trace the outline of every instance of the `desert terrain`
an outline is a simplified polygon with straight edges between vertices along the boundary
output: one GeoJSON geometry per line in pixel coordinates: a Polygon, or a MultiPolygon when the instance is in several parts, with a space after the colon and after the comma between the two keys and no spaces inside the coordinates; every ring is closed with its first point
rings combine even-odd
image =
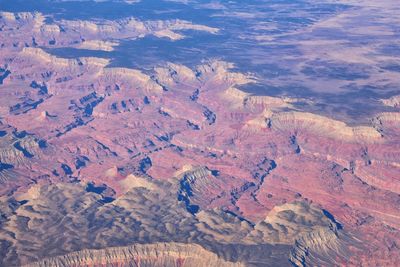
{"type": "MultiPolygon", "coordinates": [[[[205,58],[195,64],[170,61],[143,68],[116,66],[112,58],[93,55],[72,57],[58,53],[64,49],[76,49],[91,53],[113,53],[122,42],[151,38],[173,43],[190,39],[193,32],[217,37],[224,29],[181,19],[144,19],[133,17],[114,19],[60,19],[38,11],[26,12],[1,11],[0,19],[0,266],[398,266],[400,259],[400,90],[397,86],[400,73],[394,64],[399,57],[373,54],[368,43],[365,51],[344,47],[343,39],[335,50],[321,49],[332,45],[328,40],[301,41],[302,51],[316,51],[300,72],[306,76],[301,82],[310,86],[315,95],[278,93],[266,94],[248,91],[253,86],[262,86],[267,78],[220,57],[205,58]],[[354,63],[351,67],[357,68],[356,78],[341,78],[326,70],[341,68],[322,65],[320,58],[325,52],[327,61],[343,56],[354,63]],[[349,81],[356,87],[368,84],[383,88],[371,97],[355,97],[356,103],[339,101],[350,90],[349,81]],[[318,111],[319,90],[331,90],[339,90],[330,98],[324,95],[325,107],[318,111]],[[361,64],[370,64],[374,70],[363,80],[361,64]],[[376,68],[384,61],[391,61],[391,70],[380,71],[376,68]],[[351,111],[364,104],[370,110],[354,115],[351,111]],[[338,108],[344,112],[331,112],[338,108]],[[338,84],[329,79],[339,79],[338,84]]],[[[367,1],[347,2],[354,9],[346,9],[303,30],[309,34],[316,28],[328,28],[348,21],[355,10],[371,11],[378,7],[367,1]]],[[[391,1],[381,9],[393,18],[391,1]]],[[[284,78],[270,78],[278,86],[285,84],[284,78]]],[[[246,16],[222,9],[225,16],[246,16]]],[[[260,42],[271,42],[266,36],[257,36],[260,42]]],[[[377,25],[375,37],[383,31],[377,25]]],[[[213,9],[222,8],[215,3],[213,9]]],[[[288,37],[285,42],[295,42],[288,37]]]]}

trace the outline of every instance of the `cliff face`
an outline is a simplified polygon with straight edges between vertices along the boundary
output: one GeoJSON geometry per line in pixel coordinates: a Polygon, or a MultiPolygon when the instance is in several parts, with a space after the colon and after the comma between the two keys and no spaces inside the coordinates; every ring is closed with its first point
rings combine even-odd
{"type": "Polygon", "coordinates": [[[321,116],[308,113],[291,112],[274,114],[270,119],[271,126],[278,130],[287,131],[295,133],[307,131],[311,134],[347,141],[372,142],[378,142],[382,140],[382,134],[372,127],[364,126],[351,127],[342,122],[334,120],[321,116]]]}
{"type": "Polygon", "coordinates": [[[141,244],[125,247],[110,248],[99,250],[85,250],[68,254],[60,257],[51,258],[30,264],[25,266],[49,267],[74,266],[78,267],[83,266],[133,266],[156,267],[168,266],[175,267],[203,266],[216,267],[218,266],[225,267],[231,266],[236,267],[245,266],[239,263],[228,262],[219,258],[214,254],[204,249],[200,245],[173,243],[157,243],[155,244],[141,244]]]}

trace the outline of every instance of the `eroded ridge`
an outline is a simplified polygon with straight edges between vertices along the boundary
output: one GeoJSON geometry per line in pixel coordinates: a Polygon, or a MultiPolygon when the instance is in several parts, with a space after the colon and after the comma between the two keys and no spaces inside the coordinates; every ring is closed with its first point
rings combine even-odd
{"type": "Polygon", "coordinates": [[[73,47],[83,49],[106,51],[112,51],[121,39],[135,39],[142,38],[147,35],[152,35],[161,38],[167,38],[173,41],[186,38],[181,32],[185,30],[191,30],[202,31],[214,34],[218,33],[218,29],[202,25],[193,24],[187,21],[181,20],[166,20],[142,21],[134,17],[130,17],[113,21],[114,20],[53,20],[53,22],[49,22],[49,17],[37,12],[22,12],[18,13],[0,12],[0,24],[2,28],[0,36],[2,36],[1,46],[15,49],[27,46],[36,47],[73,47]]]}
{"type": "Polygon", "coordinates": [[[110,248],[101,250],[87,250],[76,252],[59,257],[47,259],[27,266],[54,266],[98,266],[98,265],[105,266],[169,266],[173,267],[196,266],[227,266],[235,266],[239,267],[244,265],[237,263],[227,262],[218,258],[216,255],[204,249],[200,245],[173,243],[159,243],[155,244],[139,244],[127,247],[110,248]]]}

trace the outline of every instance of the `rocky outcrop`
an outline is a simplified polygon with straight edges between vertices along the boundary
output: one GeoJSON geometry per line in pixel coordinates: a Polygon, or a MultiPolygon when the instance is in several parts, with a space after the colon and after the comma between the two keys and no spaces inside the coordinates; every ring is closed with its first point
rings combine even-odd
{"type": "Polygon", "coordinates": [[[25,132],[18,132],[11,128],[0,124],[0,131],[3,133],[0,137],[0,162],[14,166],[29,164],[30,159],[34,157],[34,156],[38,157],[42,153],[41,149],[44,145],[43,141],[41,141],[33,136],[28,134],[25,132]]]}
{"type": "Polygon", "coordinates": [[[239,107],[250,109],[250,110],[255,109],[268,109],[266,110],[279,108],[290,107],[290,103],[295,101],[290,99],[275,97],[263,96],[255,96],[251,94],[242,91],[234,87],[230,87],[224,92],[223,97],[227,100],[231,102],[234,106],[239,107]]]}
{"type": "Polygon", "coordinates": [[[184,174],[180,183],[180,188],[178,192],[178,200],[184,202],[187,210],[195,215],[199,210],[199,206],[191,203],[191,197],[193,197],[194,191],[198,191],[201,190],[201,187],[207,187],[210,181],[207,178],[207,176],[211,175],[211,171],[204,167],[200,167],[189,171],[184,174]]]}
{"type": "Polygon", "coordinates": [[[88,40],[90,41],[85,41],[77,45],[76,48],[83,49],[91,50],[106,51],[108,52],[113,51],[115,46],[118,46],[118,42],[114,41],[110,41],[94,40],[88,40]]]}
{"type": "Polygon", "coordinates": [[[384,105],[392,107],[399,108],[400,106],[400,96],[393,96],[393,97],[386,99],[382,99],[381,101],[384,105]]]}
{"type": "Polygon", "coordinates": [[[295,112],[274,113],[269,119],[272,129],[295,133],[306,132],[320,136],[328,137],[349,142],[382,142],[383,138],[382,134],[372,127],[364,126],[360,126],[352,127],[347,125],[343,122],[327,118],[322,116],[309,113],[295,112]]]}
{"type": "Polygon", "coordinates": [[[138,70],[123,68],[105,68],[102,71],[103,80],[104,79],[109,82],[113,82],[122,86],[126,86],[126,88],[139,87],[143,89],[144,93],[149,94],[160,94],[163,90],[161,86],[153,81],[150,76],[147,75],[138,70]]]}
{"type": "Polygon", "coordinates": [[[42,46],[61,47],[75,47],[85,49],[107,51],[111,51],[116,44],[114,40],[119,39],[134,39],[141,38],[147,35],[153,35],[160,38],[167,38],[173,41],[183,39],[184,35],[180,32],[186,30],[204,31],[213,34],[217,33],[218,29],[202,25],[193,24],[190,22],[182,20],[167,20],[141,21],[135,18],[131,17],[115,20],[94,20],[90,21],[82,20],[55,20],[48,22],[45,15],[38,13],[23,12],[19,13],[0,12],[0,25],[8,26],[8,31],[1,31],[0,35],[5,38],[18,35],[18,40],[14,41],[2,38],[2,45],[8,47],[42,46]]]}
{"type": "Polygon", "coordinates": [[[373,121],[374,127],[380,131],[385,135],[392,135],[397,136],[398,134],[398,130],[396,130],[400,128],[400,113],[396,112],[387,112],[379,114],[371,120],[373,121]]]}
{"type": "Polygon", "coordinates": [[[109,248],[100,250],[85,250],[68,254],[63,256],[46,259],[25,266],[36,267],[80,266],[86,266],[90,265],[97,266],[142,266],[155,267],[159,266],[184,267],[196,266],[203,267],[246,266],[240,263],[227,262],[211,252],[195,244],[169,243],[157,243],[155,244],[137,244],[132,246],[124,247],[109,248]]]}
{"type": "Polygon", "coordinates": [[[294,202],[274,207],[268,214],[265,219],[255,225],[254,230],[251,234],[258,235],[262,235],[264,239],[274,243],[292,244],[302,235],[308,233],[317,232],[322,229],[333,232],[334,234],[343,227],[326,211],[322,210],[318,207],[316,205],[305,202],[295,201],[294,202]]]}
{"type": "MultiPolygon", "coordinates": [[[[45,64],[49,66],[61,73],[65,72],[72,75],[75,74],[79,74],[82,70],[90,73],[97,72],[108,65],[109,60],[97,58],[90,58],[68,59],[57,57],[52,55],[39,48],[35,48],[27,47],[23,48],[22,52],[18,54],[18,61],[23,61],[18,63],[23,66],[29,66],[28,64],[36,63],[45,64]]],[[[18,64],[16,60],[15,65],[18,64]]]]}
{"type": "MultiPolygon", "coordinates": [[[[348,243],[351,238],[342,234],[337,233],[331,229],[319,229],[303,235],[298,238],[290,254],[290,260],[293,265],[301,267],[310,266],[319,266],[328,265],[342,260],[348,258],[351,254],[348,250],[348,243]]],[[[358,243],[352,240],[353,245],[358,243]]],[[[362,249],[360,244],[358,242],[359,249],[362,249]]]]}

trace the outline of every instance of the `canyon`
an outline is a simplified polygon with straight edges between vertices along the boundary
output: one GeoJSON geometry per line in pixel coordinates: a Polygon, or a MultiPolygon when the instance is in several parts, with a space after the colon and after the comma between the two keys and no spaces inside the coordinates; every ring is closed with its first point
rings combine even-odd
{"type": "Polygon", "coordinates": [[[235,64],[219,59],[204,60],[194,67],[172,62],[164,63],[147,70],[112,66],[110,59],[97,57],[62,57],[51,53],[50,48],[69,48],[112,52],[121,40],[143,38],[148,35],[173,41],[185,39],[187,30],[216,35],[220,29],[180,20],[143,21],[132,17],[118,20],[52,20],[38,12],[0,12],[0,266],[357,266],[396,266],[400,261],[400,95],[378,100],[392,109],[377,114],[358,124],[299,109],[297,104],[308,100],[302,97],[256,95],[241,90],[242,86],[260,83],[255,74],[238,71],[235,64]]]}

